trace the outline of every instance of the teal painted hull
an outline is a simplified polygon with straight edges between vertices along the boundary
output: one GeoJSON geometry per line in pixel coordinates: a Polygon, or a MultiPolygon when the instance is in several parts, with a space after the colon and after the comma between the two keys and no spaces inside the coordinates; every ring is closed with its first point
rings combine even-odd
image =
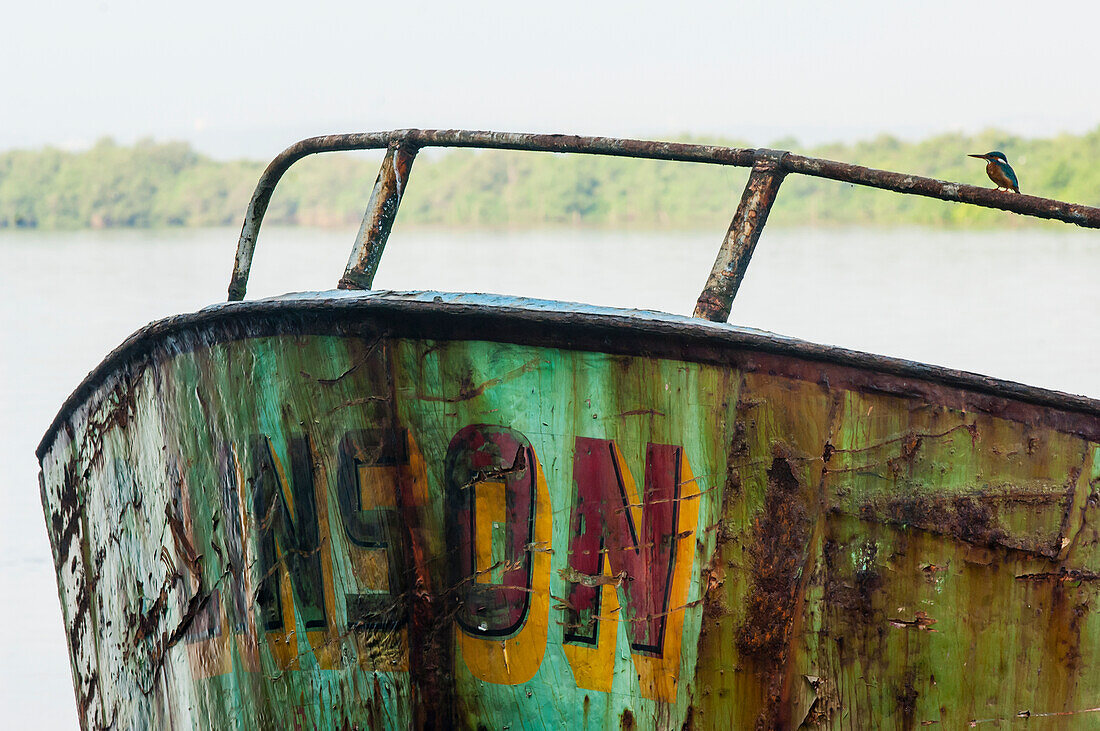
{"type": "Polygon", "coordinates": [[[73,395],[40,447],[43,498],[69,640],[78,707],[84,727],[153,728],[907,728],[1007,721],[1023,711],[1055,723],[1098,706],[1100,623],[1093,610],[1100,571],[1100,405],[1089,400],[672,317],[502,299],[366,293],[225,306],[157,325],[129,340],[73,395]]]}

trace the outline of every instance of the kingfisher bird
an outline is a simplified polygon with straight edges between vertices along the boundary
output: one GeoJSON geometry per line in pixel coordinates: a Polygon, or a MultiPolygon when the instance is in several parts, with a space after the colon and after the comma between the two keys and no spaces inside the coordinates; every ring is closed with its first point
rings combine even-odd
{"type": "Polygon", "coordinates": [[[1018,179],[1003,152],[997,151],[992,151],[985,154],[971,154],[967,156],[987,160],[986,172],[988,176],[1000,189],[1009,190],[1019,193],[1018,179]]]}

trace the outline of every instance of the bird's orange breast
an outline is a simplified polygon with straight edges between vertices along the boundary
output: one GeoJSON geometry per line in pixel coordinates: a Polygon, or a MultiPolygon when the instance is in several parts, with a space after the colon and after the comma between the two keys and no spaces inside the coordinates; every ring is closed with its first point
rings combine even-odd
{"type": "Polygon", "coordinates": [[[996,162],[992,161],[987,163],[986,170],[988,176],[998,187],[1010,189],[1015,187],[1013,183],[996,162]]]}

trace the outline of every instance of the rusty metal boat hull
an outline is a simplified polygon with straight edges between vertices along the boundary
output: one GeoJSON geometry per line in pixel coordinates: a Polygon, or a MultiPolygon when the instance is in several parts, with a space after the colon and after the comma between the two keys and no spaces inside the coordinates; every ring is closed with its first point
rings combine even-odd
{"type": "Polygon", "coordinates": [[[85,728],[828,728],[956,728],[1028,717],[1046,729],[1100,721],[1100,613],[1094,613],[1100,576],[1100,403],[963,373],[815,345],[698,319],[499,297],[430,293],[330,292],[224,305],[153,324],[124,343],[74,392],[41,444],[42,494],[68,634],[79,715],[85,728]]]}

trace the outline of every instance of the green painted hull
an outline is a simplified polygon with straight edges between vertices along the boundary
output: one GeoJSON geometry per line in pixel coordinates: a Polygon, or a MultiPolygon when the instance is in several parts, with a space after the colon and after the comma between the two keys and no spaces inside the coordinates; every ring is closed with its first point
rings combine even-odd
{"type": "Polygon", "coordinates": [[[1100,617],[1093,613],[1100,576],[1100,406],[1096,402],[696,321],[516,300],[368,294],[229,305],[154,325],[117,350],[71,398],[40,447],[43,499],[69,638],[76,695],[84,727],[153,728],[901,728],[1009,723],[1025,712],[1040,729],[1100,724],[1100,617]]]}

